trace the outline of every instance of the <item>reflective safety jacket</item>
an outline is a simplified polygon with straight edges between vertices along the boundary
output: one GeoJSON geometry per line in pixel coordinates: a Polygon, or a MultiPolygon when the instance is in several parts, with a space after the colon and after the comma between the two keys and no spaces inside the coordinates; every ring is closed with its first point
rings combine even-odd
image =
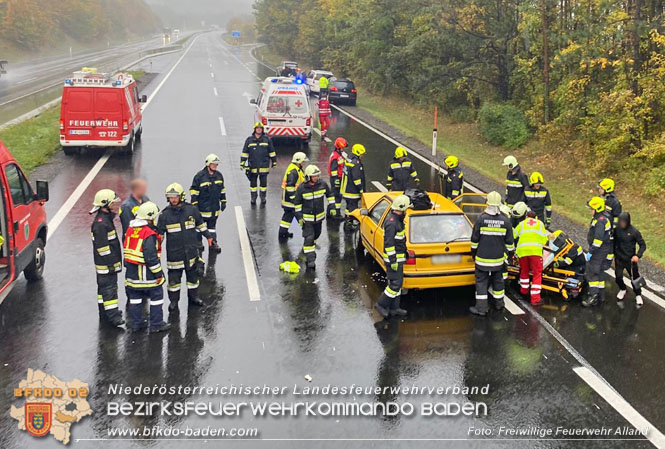
{"type": "Polygon", "coordinates": [[[202,246],[199,233],[203,235],[206,239],[211,237],[198,209],[194,206],[186,202],[174,207],[170,205],[163,209],[158,218],[157,231],[160,235],[166,235],[167,269],[192,269],[195,265],[200,253],[202,246]]]}
{"type": "Polygon", "coordinates": [[[543,222],[536,218],[527,217],[520,222],[514,230],[514,238],[516,242],[516,253],[519,258],[530,256],[534,256],[543,257],[543,247],[548,243],[548,233],[543,222]]]}
{"type": "Polygon", "coordinates": [[[327,198],[328,204],[328,209],[334,207],[334,197],[328,185],[320,180],[313,184],[306,182],[301,183],[296,190],[294,198],[295,213],[298,220],[302,219],[306,222],[320,222],[324,220],[326,216],[326,209],[324,199],[327,198]]]}
{"type": "Polygon", "coordinates": [[[125,282],[126,286],[137,289],[151,288],[158,287],[164,283],[164,273],[160,262],[161,250],[161,237],[153,227],[145,220],[134,219],[131,223],[124,241],[125,265],[126,269],[125,282]]]}
{"type": "Polygon", "coordinates": [[[325,76],[321,76],[319,80],[319,86],[321,89],[325,89],[329,87],[329,81],[325,76]]]}
{"type": "Polygon", "coordinates": [[[122,271],[122,255],[120,243],[113,220],[116,214],[99,210],[96,215],[91,227],[91,233],[93,245],[94,262],[97,274],[110,274],[122,271]]]}
{"type": "Polygon", "coordinates": [[[331,186],[332,186],[338,189],[340,188],[343,175],[344,166],[345,162],[345,158],[340,150],[335,149],[330,155],[328,169],[328,173],[330,177],[331,186]]]}
{"type": "Polygon", "coordinates": [[[398,191],[403,191],[409,188],[410,181],[413,180],[418,184],[419,180],[417,172],[413,166],[412,161],[405,157],[401,163],[399,159],[392,159],[387,177],[387,186],[389,190],[398,191]]]}
{"type": "Polygon", "coordinates": [[[530,186],[524,190],[524,194],[526,198],[526,203],[529,208],[537,214],[537,218],[542,221],[547,225],[549,225],[551,221],[552,207],[551,198],[548,190],[542,185],[539,190],[530,186]]]}
{"type": "Polygon", "coordinates": [[[332,114],[332,110],[329,101],[325,99],[321,99],[318,103],[318,112],[320,117],[330,117],[332,114]]]}
{"type": "Polygon", "coordinates": [[[615,193],[611,191],[611,193],[605,195],[604,197],[605,201],[606,213],[610,216],[612,225],[615,228],[618,224],[618,218],[622,211],[622,206],[615,193]]]}
{"type": "Polygon", "coordinates": [[[208,218],[219,215],[221,203],[226,203],[226,193],[223,175],[217,170],[211,175],[206,167],[205,167],[195,175],[190,188],[191,204],[197,206],[203,218],[208,218]]]}
{"type": "Polygon", "coordinates": [[[241,165],[248,167],[252,173],[269,173],[270,167],[276,165],[276,155],[272,141],[267,135],[263,134],[260,138],[256,138],[255,134],[251,134],[246,140],[241,155],[241,165]]]}
{"type": "Polygon", "coordinates": [[[514,175],[511,169],[507,172],[506,183],[507,184],[506,193],[505,204],[511,207],[521,201],[525,201],[524,191],[530,187],[529,181],[527,175],[522,171],[521,167],[517,166],[517,171],[514,175]]]}
{"type": "Polygon", "coordinates": [[[441,175],[443,179],[444,183],[444,190],[443,195],[449,199],[453,199],[460,195],[462,195],[464,190],[463,185],[463,173],[459,167],[456,167],[452,169],[448,169],[448,171],[444,176],[443,172],[441,175]]]}
{"type": "Polygon", "coordinates": [[[135,199],[131,194],[122,204],[119,209],[119,216],[121,223],[123,231],[123,239],[126,234],[130,223],[135,217],[136,212],[141,204],[149,200],[148,196],[144,196],[140,202],[135,199]]]}
{"type": "Polygon", "coordinates": [[[583,266],[587,263],[585,258],[583,249],[578,245],[574,244],[568,251],[561,256],[558,262],[558,268],[574,267],[583,266]]]}
{"type": "Polygon", "coordinates": [[[513,229],[509,219],[500,213],[493,215],[485,211],[478,218],[475,222],[471,238],[471,249],[475,262],[476,269],[482,271],[492,271],[503,270],[504,262],[506,259],[506,253],[511,253],[515,250],[514,243],[513,229]]]}
{"type": "Polygon", "coordinates": [[[384,232],[384,243],[383,258],[387,265],[390,265],[394,263],[402,263],[406,261],[406,236],[404,222],[403,224],[404,215],[399,215],[393,212],[392,211],[386,219],[383,226],[384,232]]]}
{"type": "Polygon", "coordinates": [[[363,165],[359,157],[355,155],[352,155],[345,160],[344,164],[341,191],[343,197],[351,199],[359,199],[365,190],[365,175],[363,165]]]}
{"type": "Polygon", "coordinates": [[[282,183],[282,207],[289,208],[295,208],[293,202],[297,188],[304,180],[304,175],[302,169],[298,164],[290,163],[284,175],[282,183]]]}
{"type": "Polygon", "coordinates": [[[599,257],[605,258],[611,253],[613,248],[612,229],[612,225],[610,216],[608,212],[597,212],[591,221],[587,237],[589,248],[589,252],[594,260],[599,257]]]}

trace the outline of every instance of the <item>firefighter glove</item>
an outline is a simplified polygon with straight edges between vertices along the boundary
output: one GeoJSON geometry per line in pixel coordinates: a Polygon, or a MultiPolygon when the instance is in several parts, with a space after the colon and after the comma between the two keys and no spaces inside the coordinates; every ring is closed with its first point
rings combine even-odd
{"type": "Polygon", "coordinates": [[[396,261],[394,264],[393,262],[390,266],[393,271],[397,271],[399,266],[399,265],[396,261]]]}
{"type": "Polygon", "coordinates": [[[222,202],[220,206],[220,208],[222,212],[226,209],[227,205],[226,202],[222,202]]]}
{"type": "Polygon", "coordinates": [[[212,237],[211,237],[207,239],[208,241],[209,246],[212,246],[214,241],[212,237]]]}
{"type": "Polygon", "coordinates": [[[588,251],[585,255],[586,261],[588,262],[591,258],[591,253],[589,252],[588,251]]]}
{"type": "Polygon", "coordinates": [[[337,213],[336,209],[331,209],[330,212],[330,216],[334,217],[338,214],[337,213]]]}
{"type": "Polygon", "coordinates": [[[298,219],[298,222],[301,227],[303,227],[304,226],[304,222],[305,223],[303,218],[299,218],[301,219],[298,219]]]}

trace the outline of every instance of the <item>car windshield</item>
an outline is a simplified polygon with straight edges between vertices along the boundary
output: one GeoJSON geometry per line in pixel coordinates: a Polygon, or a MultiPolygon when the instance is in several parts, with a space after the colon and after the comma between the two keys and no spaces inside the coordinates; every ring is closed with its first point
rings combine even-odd
{"type": "Polygon", "coordinates": [[[437,214],[433,215],[411,215],[409,218],[409,234],[410,243],[445,243],[455,241],[467,241],[471,238],[472,228],[466,218],[460,214],[437,214]]]}
{"type": "Polygon", "coordinates": [[[354,88],[354,84],[352,82],[342,81],[335,81],[334,84],[334,86],[340,89],[352,89],[354,88]]]}
{"type": "Polygon", "coordinates": [[[297,95],[274,95],[269,97],[266,109],[268,113],[290,115],[308,114],[307,101],[304,97],[297,95]]]}

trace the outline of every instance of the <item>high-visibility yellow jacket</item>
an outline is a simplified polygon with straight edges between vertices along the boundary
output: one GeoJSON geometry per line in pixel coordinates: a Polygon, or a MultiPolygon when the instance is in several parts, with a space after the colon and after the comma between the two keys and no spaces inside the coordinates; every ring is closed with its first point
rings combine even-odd
{"type": "Polygon", "coordinates": [[[516,253],[518,257],[534,256],[538,256],[542,257],[543,253],[543,248],[548,240],[548,233],[543,222],[535,218],[527,217],[514,228],[514,237],[517,243],[516,248],[516,253]]]}

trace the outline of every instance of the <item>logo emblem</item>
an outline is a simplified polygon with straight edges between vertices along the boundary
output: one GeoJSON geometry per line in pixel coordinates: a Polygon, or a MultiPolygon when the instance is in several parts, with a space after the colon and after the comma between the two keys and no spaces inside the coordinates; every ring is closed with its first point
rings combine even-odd
{"type": "Polygon", "coordinates": [[[25,426],[27,431],[32,435],[38,437],[45,436],[50,430],[52,422],[52,403],[25,403],[25,426]]]}
{"type": "Polygon", "coordinates": [[[295,103],[295,105],[299,108],[301,107],[303,103],[299,100],[298,99],[295,103]]]}

